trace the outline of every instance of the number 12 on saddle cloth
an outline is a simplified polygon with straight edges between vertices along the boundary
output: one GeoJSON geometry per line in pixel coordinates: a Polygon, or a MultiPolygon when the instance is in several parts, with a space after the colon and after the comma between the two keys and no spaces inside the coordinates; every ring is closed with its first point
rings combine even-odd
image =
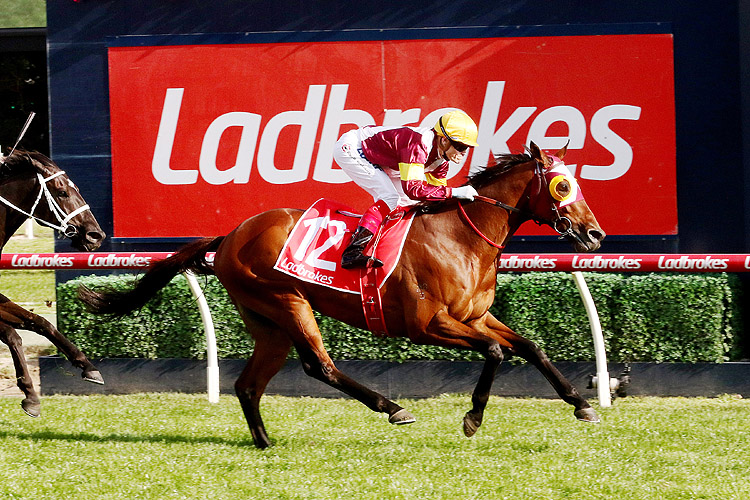
{"type": "MultiPolygon", "coordinates": [[[[361,269],[342,269],[340,265],[341,257],[359,220],[359,216],[352,213],[351,208],[332,200],[320,199],[307,209],[298,221],[286,241],[274,266],[279,271],[302,280],[346,292],[360,294],[360,277],[363,273],[361,269]]],[[[368,255],[376,241],[375,255],[385,264],[382,268],[370,269],[370,274],[375,271],[375,284],[379,289],[392,272],[398,261],[414,215],[413,211],[404,212],[399,211],[386,218],[379,234],[365,250],[368,255]]]]}

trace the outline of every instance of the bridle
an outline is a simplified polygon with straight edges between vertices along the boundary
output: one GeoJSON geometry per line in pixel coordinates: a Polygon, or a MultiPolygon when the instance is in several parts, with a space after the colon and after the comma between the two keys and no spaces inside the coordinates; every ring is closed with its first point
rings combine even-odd
{"type": "MultiPolygon", "coordinates": [[[[540,225],[546,224],[552,228],[559,234],[558,239],[573,238],[583,243],[580,238],[573,230],[573,225],[569,218],[562,215],[554,202],[551,203],[551,207],[555,215],[555,219],[550,219],[539,216],[532,211],[520,209],[486,196],[478,195],[474,197],[474,201],[478,201],[502,208],[510,212],[519,214],[528,220],[531,220],[540,225]]],[[[544,166],[540,164],[539,160],[535,159],[535,168],[533,181],[537,189],[532,188],[532,193],[527,194],[526,197],[529,205],[536,206],[539,198],[544,189],[549,191],[549,184],[544,174],[544,166]]],[[[464,209],[460,199],[458,202],[459,211],[471,228],[477,234],[490,245],[501,250],[505,248],[505,245],[501,245],[494,242],[489,238],[473,223],[464,209]]]]}
{"type": "Polygon", "coordinates": [[[35,201],[31,208],[28,212],[15,205],[4,197],[0,196],[0,202],[10,208],[38,222],[39,224],[47,226],[62,232],[66,237],[71,238],[78,234],[78,229],[73,225],[68,222],[81,213],[90,209],[89,205],[85,204],[68,214],[64,211],[54,199],[46,183],[66,173],[61,170],[53,174],[45,178],[41,173],[37,172],[37,177],[40,185],[40,189],[35,201]],[[44,197],[48,205],[50,211],[57,220],[57,224],[40,218],[34,215],[34,213],[42,198],[44,197]]]}

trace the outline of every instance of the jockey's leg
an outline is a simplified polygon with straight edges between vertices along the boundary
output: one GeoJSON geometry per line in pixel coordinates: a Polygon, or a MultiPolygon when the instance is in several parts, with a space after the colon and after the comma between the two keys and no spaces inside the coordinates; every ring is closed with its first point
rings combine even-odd
{"type": "Polygon", "coordinates": [[[365,213],[362,217],[355,232],[353,233],[352,238],[348,246],[343,252],[341,262],[342,268],[347,269],[366,266],[370,260],[373,267],[381,267],[384,263],[376,258],[365,255],[364,250],[366,246],[377,233],[380,226],[385,217],[389,214],[391,210],[387,203],[382,200],[377,200],[365,213]]]}
{"type": "Polygon", "coordinates": [[[361,142],[358,130],[354,130],[344,134],[334,147],[333,155],[336,162],[343,171],[360,187],[369,193],[375,201],[362,217],[349,245],[342,256],[342,267],[346,269],[363,266],[369,264],[377,267],[382,266],[382,262],[377,259],[372,259],[363,253],[365,247],[373,238],[386,215],[398,205],[400,195],[394,187],[393,182],[385,171],[368,161],[361,153],[361,142]]]}

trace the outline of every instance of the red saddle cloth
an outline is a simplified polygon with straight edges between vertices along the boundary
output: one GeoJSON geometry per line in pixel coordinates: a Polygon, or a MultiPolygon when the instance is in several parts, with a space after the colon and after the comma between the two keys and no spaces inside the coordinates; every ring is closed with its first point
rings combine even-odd
{"type": "Polygon", "coordinates": [[[390,275],[398,262],[407,235],[412,222],[414,212],[397,209],[388,216],[381,227],[378,235],[370,242],[365,250],[366,255],[374,255],[384,263],[383,268],[371,269],[342,269],[340,265],[341,256],[357,226],[360,216],[353,213],[350,208],[336,201],[320,199],[307,209],[295,226],[283,247],[273,268],[302,280],[346,292],[362,294],[360,279],[364,275],[367,288],[379,289],[390,275]]]}

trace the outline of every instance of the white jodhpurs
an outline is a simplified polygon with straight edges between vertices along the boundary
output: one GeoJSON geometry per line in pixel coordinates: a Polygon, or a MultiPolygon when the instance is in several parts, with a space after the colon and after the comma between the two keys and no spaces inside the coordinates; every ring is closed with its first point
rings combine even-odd
{"type": "Polygon", "coordinates": [[[388,168],[381,168],[375,165],[365,158],[361,147],[363,136],[363,129],[356,129],[343,134],[334,147],[333,156],[336,162],[356,184],[369,193],[375,201],[380,200],[384,201],[392,211],[398,206],[412,205],[418,202],[407,197],[402,190],[399,171],[388,168]]]}

